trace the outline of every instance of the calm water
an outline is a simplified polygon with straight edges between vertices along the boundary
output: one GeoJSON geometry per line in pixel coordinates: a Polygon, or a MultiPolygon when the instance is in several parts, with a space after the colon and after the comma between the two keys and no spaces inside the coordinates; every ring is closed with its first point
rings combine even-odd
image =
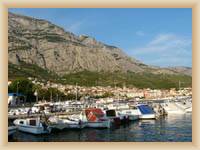
{"type": "Polygon", "coordinates": [[[141,142],[162,141],[187,142],[192,142],[192,114],[185,114],[183,115],[170,115],[164,118],[161,118],[157,120],[141,120],[132,122],[128,125],[124,126],[120,126],[119,128],[104,129],[91,129],[87,128],[80,130],[66,130],[52,133],[48,135],[37,135],[37,136],[25,133],[20,132],[16,132],[9,140],[11,142],[31,141],[36,142],[52,142],[83,141],[98,141],[102,142],[111,141],[137,141],[141,142]]]}

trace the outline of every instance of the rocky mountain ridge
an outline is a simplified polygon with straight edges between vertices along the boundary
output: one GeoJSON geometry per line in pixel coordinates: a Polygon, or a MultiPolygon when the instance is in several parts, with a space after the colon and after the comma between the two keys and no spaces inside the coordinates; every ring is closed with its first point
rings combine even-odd
{"type": "Polygon", "coordinates": [[[8,51],[9,63],[17,65],[20,65],[20,62],[24,62],[28,64],[33,64],[53,72],[60,75],[87,70],[96,72],[103,71],[108,72],[112,72],[116,71],[125,72],[129,71],[137,73],[148,72],[155,74],[182,74],[191,75],[191,68],[181,67],[183,68],[163,68],[150,66],[143,63],[135,59],[128,56],[120,49],[114,46],[111,46],[98,41],[93,38],[86,35],[82,35],[78,36],[70,32],[65,31],[64,29],[51,23],[51,22],[45,20],[14,14],[9,12],[8,19],[8,51]]]}

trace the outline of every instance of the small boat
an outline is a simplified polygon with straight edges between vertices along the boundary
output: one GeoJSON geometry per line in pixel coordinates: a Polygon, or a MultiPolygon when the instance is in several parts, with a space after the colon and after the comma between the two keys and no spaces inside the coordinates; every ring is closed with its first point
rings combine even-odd
{"type": "Polygon", "coordinates": [[[185,112],[185,111],[180,105],[175,103],[176,102],[169,102],[162,104],[162,106],[167,114],[169,115],[170,114],[184,114],[185,112]]]}
{"type": "Polygon", "coordinates": [[[156,119],[156,115],[152,108],[148,105],[146,104],[141,104],[137,105],[137,107],[139,111],[139,119],[156,119]]]}
{"type": "Polygon", "coordinates": [[[192,105],[191,107],[185,108],[186,113],[191,113],[192,111],[192,105]]]}
{"type": "Polygon", "coordinates": [[[177,102],[175,103],[177,107],[186,113],[191,113],[192,111],[192,103],[190,102],[177,102]]]}
{"type": "Polygon", "coordinates": [[[115,109],[109,109],[105,111],[105,117],[110,120],[111,123],[115,125],[120,125],[121,124],[120,117],[118,117],[115,109]]]}
{"type": "Polygon", "coordinates": [[[130,119],[129,121],[129,116],[127,114],[120,111],[117,111],[117,116],[119,117],[121,124],[125,124],[129,123],[130,119]]]}
{"type": "Polygon", "coordinates": [[[17,127],[15,126],[9,126],[8,129],[8,136],[12,136],[17,130],[17,127]]]}
{"type": "Polygon", "coordinates": [[[131,108],[123,110],[118,111],[118,115],[119,115],[124,118],[125,117],[129,119],[131,121],[138,120],[139,118],[139,112],[137,107],[132,107],[134,108],[131,108]]]}
{"type": "Polygon", "coordinates": [[[38,117],[39,118],[34,118],[20,119],[16,119],[14,122],[15,126],[17,126],[18,130],[24,132],[35,134],[44,134],[49,133],[51,132],[51,128],[48,127],[47,123],[46,123],[43,121],[38,117]]]}
{"type": "Polygon", "coordinates": [[[69,116],[63,116],[59,115],[61,116],[54,116],[49,118],[50,123],[50,127],[53,129],[58,129],[60,130],[68,128],[71,129],[81,129],[85,127],[86,123],[81,121],[80,119],[75,119],[69,116]]]}
{"type": "Polygon", "coordinates": [[[81,120],[84,122],[86,122],[86,127],[93,128],[110,128],[111,124],[110,125],[110,120],[104,117],[105,115],[101,109],[97,108],[87,108],[89,109],[84,109],[86,110],[82,112],[80,116],[81,120]]]}

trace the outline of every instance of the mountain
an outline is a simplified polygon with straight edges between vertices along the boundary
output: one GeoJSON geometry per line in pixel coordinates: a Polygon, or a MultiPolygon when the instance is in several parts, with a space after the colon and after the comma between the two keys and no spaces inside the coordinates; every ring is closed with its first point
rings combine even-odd
{"type": "MultiPolygon", "coordinates": [[[[29,74],[27,70],[30,71],[29,66],[33,68],[41,68],[42,72],[46,74],[45,72],[49,73],[50,72],[59,76],[63,76],[68,74],[82,72],[86,71],[93,72],[108,72],[112,73],[117,71],[123,73],[130,72],[142,74],[143,73],[161,74],[178,75],[191,75],[191,68],[184,67],[178,68],[163,68],[147,65],[134,58],[128,56],[119,48],[105,44],[96,40],[96,39],[86,35],[82,35],[78,36],[70,32],[65,31],[64,29],[48,21],[20,15],[9,12],[8,17],[8,47],[9,75],[12,75],[14,69],[16,71],[19,66],[24,74],[29,74]],[[22,69],[22,66],[26,68],[28,69],[22,69]]],[[[20,70],[18,68],[18,73],[20,74],[20,70]]]]}
{"type": "Polygon", "coordinates": [[[178,73],[183,74],[190,76],[192,76],[192,69],[190,67],[178,66],[176,67],[168,67],[167,69],[178,73]]]}
{"type": "Polygon", "coordinates": [[[8,24],[9,30],[9,62],[17,65],[21,61],[32,64],[35,64],[41,67],[55,72],[61,75],[71,72],[76,72],[85,70],[96,71],[117,71],[115,70],[125,71],[129,70],[131,71],[138,72],[145,71],[141,66],[140,68],[140,63],[136,60],[127,56],[122,50],[116,47],[107,45],[103,43],[97,41],[93,38],[85,35],[77,36],[70,32],[66,32],[61,28],[47,21],[9,13],[9,20],[8,24]]]}

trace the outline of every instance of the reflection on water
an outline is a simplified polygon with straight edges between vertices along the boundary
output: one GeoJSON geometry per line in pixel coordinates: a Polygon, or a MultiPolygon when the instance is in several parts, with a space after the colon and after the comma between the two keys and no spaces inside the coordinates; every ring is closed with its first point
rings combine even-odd
{"type": "Polygon", "coordinates": [[[133,122],[125,126],[121,126],[117,128],[105,129],[91,129],[87,128],[80,130],[66,130],[62,131],[54,132],[48,135],[34,135],[20,132],[16,132],[13,137],[8,140],[17,142],[24,141],[29,141],[38,142],[36,141],[48,142],[61,141],[59,142],[78,141],[97,141],[101,142],[106,141],[141,141],[139,142],[148,141],[173,141],[192,142],[192,114],[186,114],[182,115],[178,115],[170,115],[164,118],[164,117],[157,120],[141,120],[133,122]]]}

